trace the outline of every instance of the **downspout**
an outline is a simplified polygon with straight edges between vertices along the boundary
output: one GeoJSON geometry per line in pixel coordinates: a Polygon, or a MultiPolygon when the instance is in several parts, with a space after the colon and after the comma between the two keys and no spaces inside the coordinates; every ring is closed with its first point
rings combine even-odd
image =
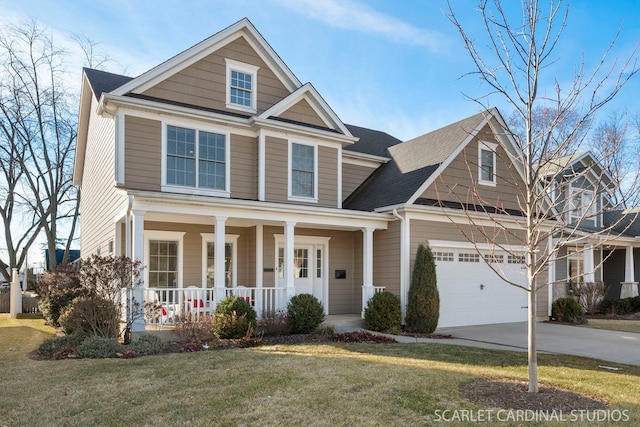
{"type": "Polygon", "coordinates": [[[405,261],[407,258],[405,230],[406,226],[406,222],[404,217],[398,214],[397,208],[394,208],[392,212],[393,215],[400,220],[401,224],[400,229],[400,291],[401,313],[401,323],[404,324],[406,316],[406,308],[407,300],[406,302],[407,293],[406,280],[405,261]]]}

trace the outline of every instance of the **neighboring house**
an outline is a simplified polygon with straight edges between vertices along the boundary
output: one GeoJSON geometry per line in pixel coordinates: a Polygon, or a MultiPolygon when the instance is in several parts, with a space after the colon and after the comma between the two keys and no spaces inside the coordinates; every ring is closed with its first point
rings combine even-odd
{"type": "Polygon", "coordinates": [[[553,284],[551,290],[552,300],[569,295],[573,286],[579,286],[583,283],[604,282],[608,289],[608,296],[615,298],[637,296],[640,272],[636,273],[640,264],[640,232],[640,223],[633,211],[613,210],[607,208],[611,203],[613,180],[590,152],[583,152],[553,160],[540,172],[551,184],[551,198],[558,211],[563,215],[563,220],[572,231],[569,236],[558,235],[555,239],[562,245],[556,255],[557,260],[552,267],[553,284]]]}
{"type": "MultiPolygon", "coordinates": [[[[248,299],[258,311],[284,308],[292,294],[311,293],[321,301],[327,314],[360,314],[373,293],[385,289],[401,296],[403,314],[417,245],[428,242],[435,254],[441,301],[440,326],[448,326],[523,321],[527,318],[527,293],[504,283],[491,268],[498,269],[511,281],[526,286],[521,258],[495,249],[494,245],[479,243],[480,253],[468,242],[468,236],[481,241],[480,229],[504,246],[519,247],[513,236],[524,236],[513,216],[519,211],[515,186],[522,176],[511,160],[518,154],[498,110],[486,111],[404,143],[383,132],[344,124],[310,83],[302,84],[246,18],[135,78],[85,68],[83,75],[74,181],[82,190],[81,254],[85,257],[95,253],[131,256],[144,262],[145,309],[162,306],[159,315],[146,313],[147,323],[172,322],[172,316],[185,310],[207,311],[228,294],[248,299]],[[484,206],[476,212],[461,211],[472,190],[484,206]],[[499,228],[490,217],[505,216],[499,228]]],[[[538,318],[548,317],[550,301],[546,289],[539,295],[538,318]]]]}

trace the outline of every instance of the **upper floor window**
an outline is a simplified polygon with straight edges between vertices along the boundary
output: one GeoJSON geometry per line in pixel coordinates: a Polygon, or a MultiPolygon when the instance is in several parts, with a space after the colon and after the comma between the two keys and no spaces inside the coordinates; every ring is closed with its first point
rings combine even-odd
{"type": "Polygon", "coordinates": [[[297,143],[290,143],[290,173],[289,198],[296,198],[311,199],[317,201],[317,147],[313,145],[309,145],[297,143]]]}
{"type": "Polygon", "coordinates": [[[595,225],[598,219],[595,217],[597,208],[593,190],[570,186],[569,205],[570,222],[579,221],[593,222],[595,225]]]}
{"type": "Polygon", "coordinates": [[[497,144],[494,144],[486,142],[479,142],[479,183],[487,185],[496,185],[496,177],[495,173],[496,167],[496,155],[495,155],[497,144]]]}
{"type": "Polygon", "coordinates": [[[229,188],[228,178],[229,170],[228,135],[196,129],[166,125],[166,171],[164,183],[175,191],[180,191],[179,187],[186,187],[191,188],[188,192],[228,196],[229,188]]]}
{"type": "Polygon", "coordinates": [[[259,67],[234,61],[229,59],[225,59],[226,63],[227,84],[226,93],[226,105],[228,108],[241,110],[253,113],[257,112],[256,100],[257,71],[259,67]]]}

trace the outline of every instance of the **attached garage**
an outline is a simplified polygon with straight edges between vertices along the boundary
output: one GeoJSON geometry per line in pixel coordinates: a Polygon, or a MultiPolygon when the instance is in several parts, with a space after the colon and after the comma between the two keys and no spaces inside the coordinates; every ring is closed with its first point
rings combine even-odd
{"type": "Polygon", "coordinates": [[[482,250],[478,253],[471,245],[458,242],[447,242],[439,241],[430,243],[436,262],[437,279],[440,298],[440,308],[439,327],[446,327],[527,321],[527,311],[528,293],[522,289],[508,284],[498,276],[485,260],[490,260],[495,269],[502,272],[509,280],[522,286],[527,287],[527,279],[522,257],[500,251],[482,250]]]}

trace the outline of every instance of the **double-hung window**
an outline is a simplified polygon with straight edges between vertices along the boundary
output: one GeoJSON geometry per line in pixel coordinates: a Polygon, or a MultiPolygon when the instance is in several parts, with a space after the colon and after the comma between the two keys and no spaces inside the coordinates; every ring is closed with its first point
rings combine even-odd
{"type": "Polygon", "coordinates": [[[480,142],[479,145],[479,183],[482,184],[495,186],[496,182],[496,157],[495,153],[497,146],[496,144],[484,142],[480,142]]]}
{"type": "Polygon", "coordinates": [[[219,133],[190,128],[166,125],[166,167],[165,184],[174,191],[186,188],[188,192],[227,196],[229,191],[228,174],[229,169],[228,134],[219,133]],[[196,192],[189,189],[196,189],[196,192]]]}
{"type": "Polygon", "coordinates": [[[290,143],[290,198],[300,198],[317,200],[317,150],[316,146],[297,143],[290,143]]]}
{"type": "Polygon", "coordinates": [[[226,84],[226,104],[227,108],[254,113],[257,111],[257,98],[256,94],[257,80],[257,72],[259,67],[225,58],[227,79],[226,84]]]}
{"type": "Polygon", "coordinates": [[[593,190],[576,187],[571,186],[569,204],[570,202],[570,222],[582,221],[587,222],[593,222],[595,226],[596,222],[595,216],[597,207],[594,198],[594,194],[593,190]]]}

